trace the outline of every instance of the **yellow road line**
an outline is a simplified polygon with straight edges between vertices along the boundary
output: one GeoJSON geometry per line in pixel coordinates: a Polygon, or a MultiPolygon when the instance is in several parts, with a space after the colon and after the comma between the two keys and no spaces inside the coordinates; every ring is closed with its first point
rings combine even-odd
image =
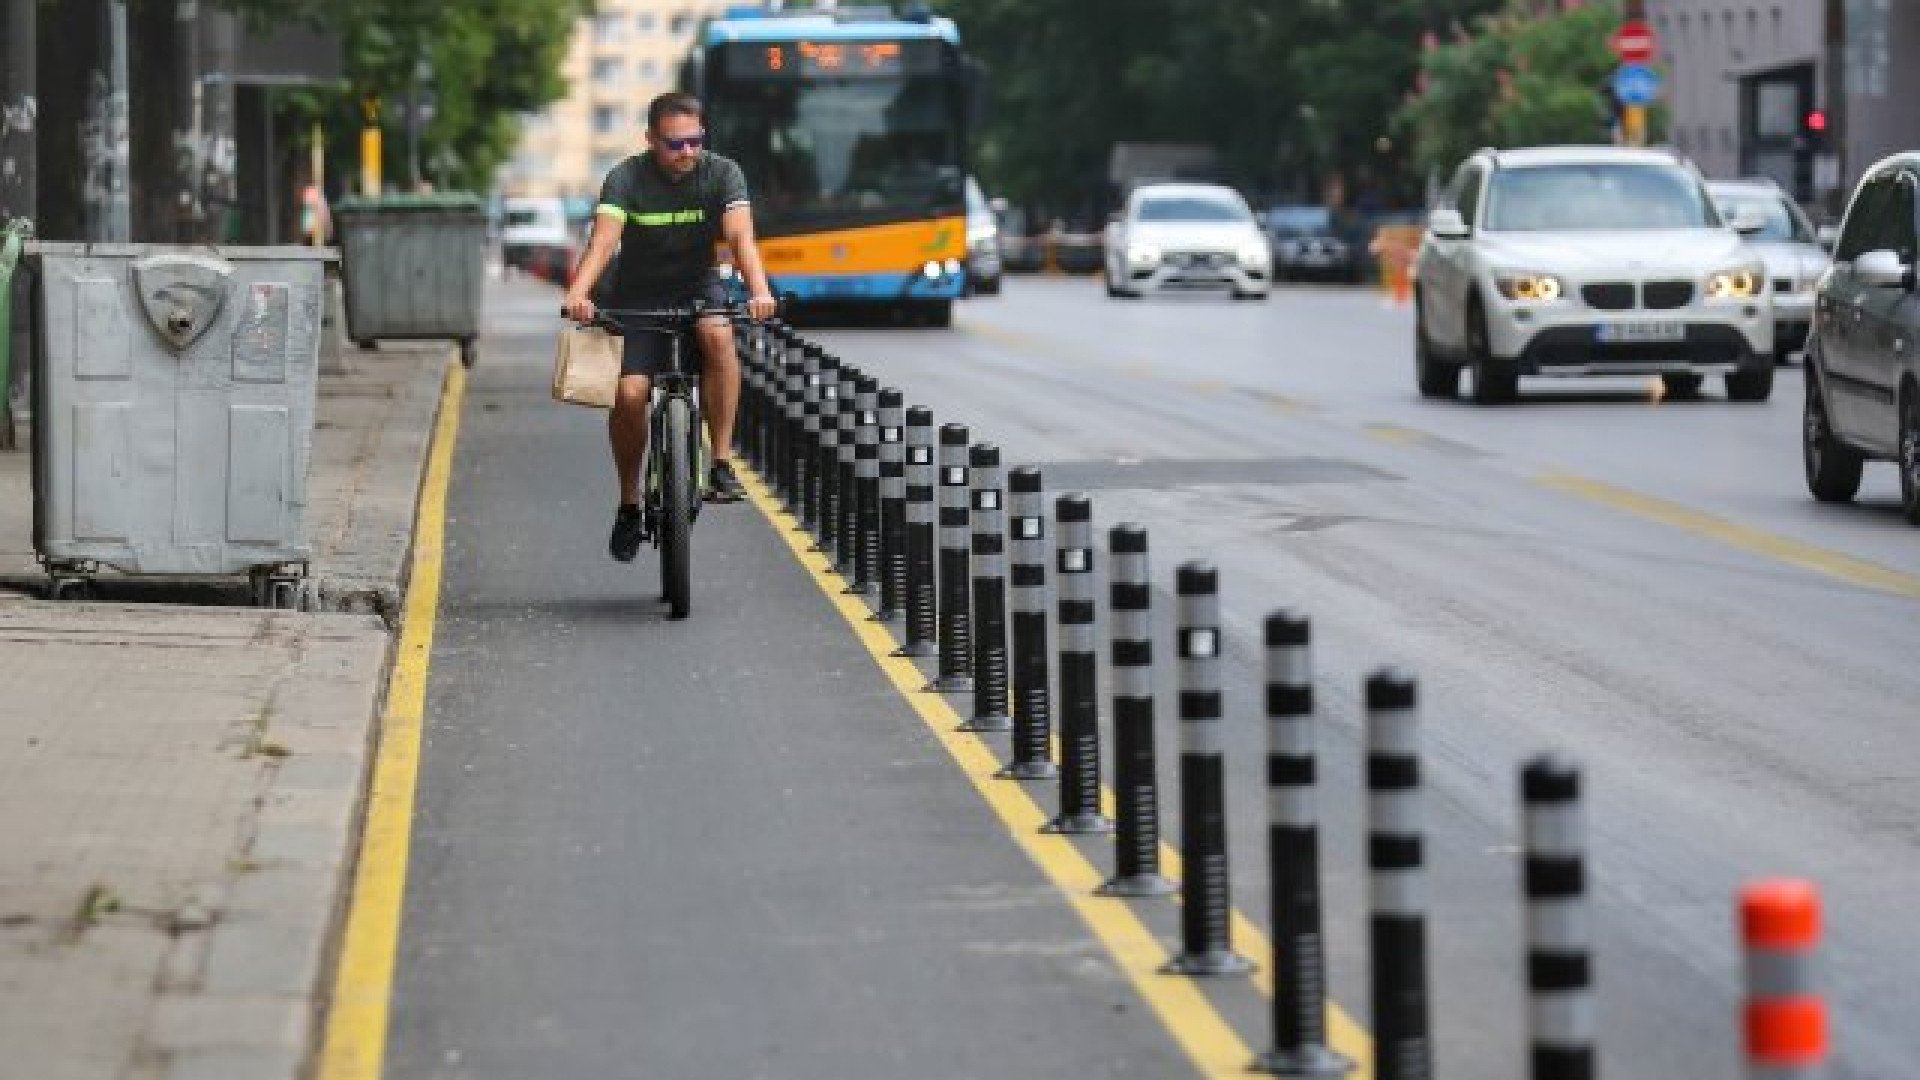
{"type": "MultiPolygon", "coordinates": [[[[1068,837],[1039,832],[1049,818],[1020,784],[998,776],[1000,762],[980,736],[956,730],[963,720],[942,695],[921,692],[926,678],[912,660],[891,655],[896,643],[887,628],[870,620],[871,610],[861,598],[844,594],[843,583],[824,555],[810,550],[808,540],[750,469],[739,469],[751,501],[768,520],[908,704],[940,742],[1025,853],[1060,890],[1204,1077],[1244,1077],[1254,1054],[1191,978],[1164,973],[1171,954],[1121,898],[1100,897],[1093,891],[1105,880],[1068,837]]],[[[1372,1080],[1371,1047],[1366,1033],[1340,1009],[1329,1006],[1329,1038],[1335,1048],[1361,1064],[1353,1080],[1372,1080]]],[[[1235,909],[1232,926],[1239,951],[1258,962],[1253,984],[1271,998],[1270,945],[1249,919],[1235,909]]],[[[1177,880],[1180,863],[1176,852],[1162,844],[1162,870],[1177,880]]],[[[1102,797],[1111,814],[1113,792],[1103,786],[1102,797]]]]}
{"type": "Polygon", "coordinates": [[[1543,486],[1715,540],[1725,545],[1862,587],[1911,598],[1920,598],[1920,576],[1900,572],[1880,565],[1739,524],[1674,503],[1568,473],[1548,472],[1533,478],[1543,486]]]}
{"type": "Polygon", "coordinates": [[[320,1080],[378,1080],[382,1072],[407,870],[427,683],[441,582],[446,498],[466,382],[465,369],[450,363],[416,517],[411,564],[400,638],[389,683],[363,836],[317,1074],[320,1080]]]}

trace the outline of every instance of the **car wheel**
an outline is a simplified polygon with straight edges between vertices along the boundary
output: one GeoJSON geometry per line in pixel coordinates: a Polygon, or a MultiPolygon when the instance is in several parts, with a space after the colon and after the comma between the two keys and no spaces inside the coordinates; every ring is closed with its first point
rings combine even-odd
{"type": "Polygon", "coordinates": [[[1417,385],[1422,398],[1451,399],[1458,394],[1459,367],[1438,359],[1424,329],[1424,301],[1416,294],[1414,348],[1417,385]]]}
{"type": "Polygon", "coordinates": [[[1470,302],[1467,328],[1469,361],[1473,374],[1473,399],[1476,404],[1486,405],[1512,402],[1518,395],[1518,372],[1512,365],[1501,361],[1492,355],[1485,314],[1480,302],[1477,298],[1470,302]]]}
{"type": "Polygon", "coordinates": [[[977,287],[978,293],[982,295],[999,295],[1002,290],[1002,279],[998,276],[981,279],[977,287]]]}
{"type": "Polygon", "coordinates": [[[1702,381],[1701,374],[1689,372],[1669,372],[1661,375],[1666,396],[1676,400],[1692,400],[1698,397],[1702,381]]]}
{"type": "Polygon", "coordinates": [[[1909,523],[1920,527],[1920,387],[1909,381],[1903,389],[1900,413],[1899,446],[1899,462],[1903,513],[1909,523]]]}
{"type": "Polygon", "coordinates": [[[1806,377],[1803,413],[1803,459],[1806,482],[1810,492],[1817,501],[1833,503],[1847,502],[1855,497],[1861,482],[1864,456],[1838,440],[1833,431],[1815,373],[1809,370],[1806,377]]]}
{"type": "Polygon", "coordinates": [[[1774,368],[1770,359],[1764,367],[1738,369],[1728,373],[1724,377],[1727,398],[1731,401],[1746,402],[1765,402],[1770,398],[1774,377],[1774,368]]]}
{"type": "Polygon", "coordinates": [[[1264,291],[1247,292],[1235,289],[1232,294],[1232,299],[1236,301],[1264,301],[1268,299],[1268,293],[1264,291]]]}

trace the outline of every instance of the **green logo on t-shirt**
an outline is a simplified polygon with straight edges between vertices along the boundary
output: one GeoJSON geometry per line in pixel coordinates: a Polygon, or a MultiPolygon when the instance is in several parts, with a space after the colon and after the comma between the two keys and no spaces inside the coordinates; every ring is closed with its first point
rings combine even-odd
{"type": "Polygon", "coordinates": [[[659,226],[703,223],[706,219],[704,209],[691,209],[676,211],[645,213],[629,213],[628,218],[631,223],[646,226],[659,226]]]}

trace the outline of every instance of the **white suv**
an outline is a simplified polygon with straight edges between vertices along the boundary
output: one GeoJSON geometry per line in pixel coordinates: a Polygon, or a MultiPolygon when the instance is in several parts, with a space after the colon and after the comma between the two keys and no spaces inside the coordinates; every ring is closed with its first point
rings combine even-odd
{"type": "Polygon", "coordinates": [[[1271,284],[1271,262],[1267,239],[1243,198],[1230,188],[1207,184],[1147,184],[1132,190],[1123,209],[1108,226],[1105,237],[1105,286],[1110,297],[1136,297],[1146,290],[1226,290],[1236,299],[1258,300],[1267,298],[1271,284]]]}
{"type": "MultiPolygon", "coordinates": [[[[1433,211],[1416,262],[1416,377],[1424,397],[1453,397],[1462,366],[1473,371],[1473,397],[1483,404],[1515,398],[1519,376],[1660,375],[1675,397],[1695,394],[1705,374],[1723,375],[1730,400],[1763,401],[1772,393],[1775,330],[1765,265],[1722,218],[1694,169],[1662,151],[1603,146],[1569,146],[1505,151],[1481,150],[1461,165],[1442,203],[1433,211]]],[[[1748,218],[1738,228],[1755,230],[1764,223],[1748,218]]]]}

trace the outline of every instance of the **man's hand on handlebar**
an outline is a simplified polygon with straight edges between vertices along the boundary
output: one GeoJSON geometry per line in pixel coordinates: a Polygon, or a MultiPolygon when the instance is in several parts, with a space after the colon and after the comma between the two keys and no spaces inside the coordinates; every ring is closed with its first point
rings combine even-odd
{"type": "Polygon", "coordinates": [[[747,305],[748,313],[754,321],[763,321],[772,317],[778,312],[778,302],[772,295],[762,294],[750,298],[747,305]]]}
{"type": "Polygon", "coordinates": [[[568,317],[579,323],[589,323],[595,320],[597,313],[596,305],[585,292],[575,293],[569,291],[563,303],[563,310],[568,317]]]}

